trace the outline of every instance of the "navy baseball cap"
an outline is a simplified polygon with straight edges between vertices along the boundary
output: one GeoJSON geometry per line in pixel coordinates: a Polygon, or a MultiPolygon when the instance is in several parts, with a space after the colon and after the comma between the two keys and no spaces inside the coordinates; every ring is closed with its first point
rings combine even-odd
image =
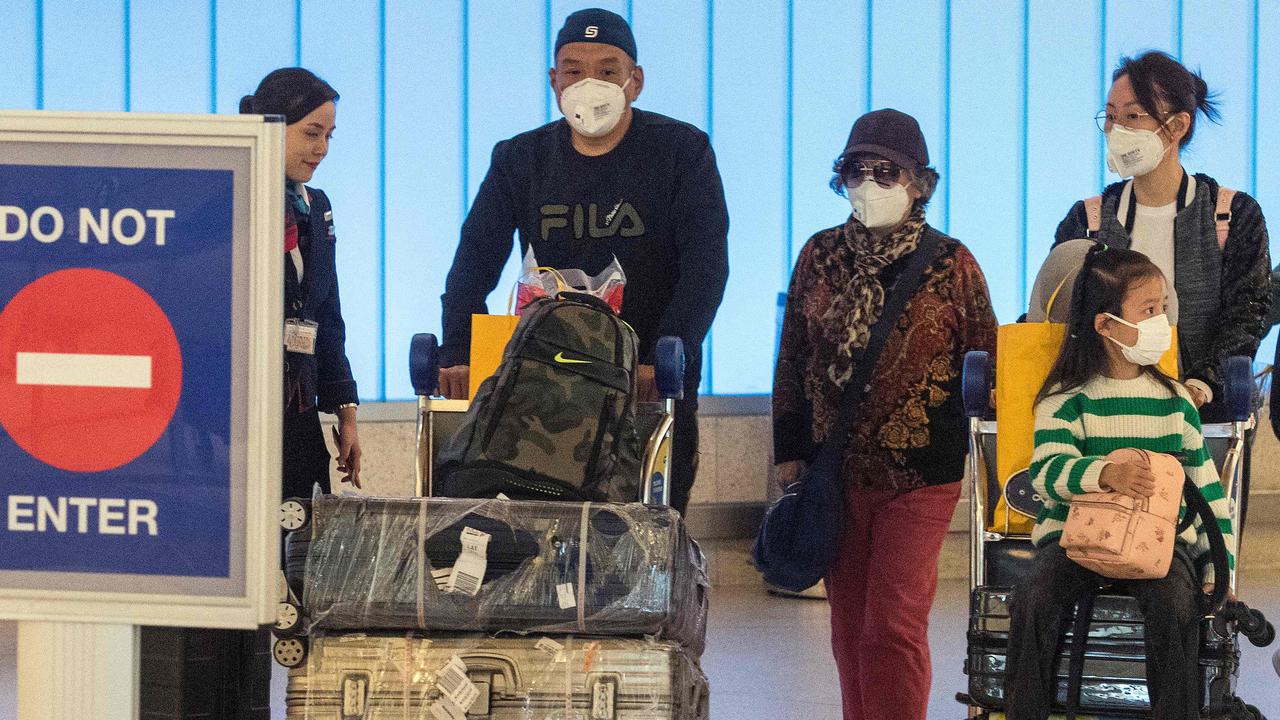
{"type": "Polygon", "coordinates": [[[606,44],[619,48],[635,61],[637,57],[635,40],[630,27],[625,19],[616,13],[600,8],[590,8],[577,11],[569,15],[557,36],[553,53],[558,53],[559,49],[566,44],[577,42],[585,42],[606,44]]]}

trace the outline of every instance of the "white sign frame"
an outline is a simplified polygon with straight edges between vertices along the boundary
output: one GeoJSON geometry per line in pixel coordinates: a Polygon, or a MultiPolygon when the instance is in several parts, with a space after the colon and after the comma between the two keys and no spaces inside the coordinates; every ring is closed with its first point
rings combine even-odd
{"type": "MultiPolygon", "coordinates": [[[[247,356],[249,363],[245,392],[231,412],[243,414],[247,432],[243,453],[231,460],[246,471],[243,505],[230,507],[233,527],[237,512],[243,512],[243,557],[233,557],[233,565],[243,562],[243,592],[213,596],[201,594],[93,591],[0,587],[0,620],[251,629],[274,622],[279,590],[280,532],[279,524],[282,400],[283,254],[279,251],[284,220],[284,124],[278,117],[29,111],[0,111],[0,142],[44,143],[65,146],[79,144],[197,148],[242,148],[248,150],[248,248],[247,269],[247,356]]],[[[233,361],[233,376],[239,371],[233,361]]]]}

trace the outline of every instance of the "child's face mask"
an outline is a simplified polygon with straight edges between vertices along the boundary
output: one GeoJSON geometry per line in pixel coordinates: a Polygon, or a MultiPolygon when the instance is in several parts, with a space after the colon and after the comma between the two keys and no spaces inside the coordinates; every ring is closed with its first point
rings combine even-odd
{"type": "Polygon", "coordinates": [[[1135,328],[1138,332],[1137,342],[1132,346],[1128,346],[1111,336],[1106,337],[1119,346],[1124,357],[1128,361],[1141,366],[1155,365],[1171,347],[1172,337],[1172,328],[1166,314],[1155,316],[1134,324],[1110,313],[1104,313],[1107,317],[1128,327],[1135,328]]]}

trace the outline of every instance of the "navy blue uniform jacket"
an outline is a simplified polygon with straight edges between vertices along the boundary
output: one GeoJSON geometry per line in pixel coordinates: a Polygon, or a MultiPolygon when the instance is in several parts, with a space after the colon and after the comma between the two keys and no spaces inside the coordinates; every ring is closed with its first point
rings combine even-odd
{"type": "Polygon", "coordinates": [[[299,411],[315,406],[326,412],[334,412],[340,404],[357,402],[357,389],[345,351],[345,326],[341,313],[335,261],[336,240],[330,202],[323,191],[307,186],[310,203],[309,217],[299,222],[299,246],[303,253],[303,279],[299,285],[292,263],[285,257],[285,317],[317,322],[318,327],[315,355],[285,352],[285,390],[287,401],[299,411]]]}

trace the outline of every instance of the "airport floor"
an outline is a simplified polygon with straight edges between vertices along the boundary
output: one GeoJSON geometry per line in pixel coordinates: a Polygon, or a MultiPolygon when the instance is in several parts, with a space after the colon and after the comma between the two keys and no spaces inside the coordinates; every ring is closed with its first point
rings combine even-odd
{"type": "MultiPolygon", "coordinates": [[[[712,717],[718,720],[840,720],[838,683],[830,654],[826,603],[822,601],[773,597],[750,585],[715,588],[706,653],[702,663],[711,683],[712,717]]],[[[934,675],[929,720],[964,719],[964,708],[954,701],[955,693],[964,689],[962,667],[967,609],[966,586],[961,580],[942,582],[931,620],[934,675]]],[[[1249,702],[1258,706],[1271,720],[1280,720],[1280,683],[1270,661],[1276,646],[1263,650],[1245,643],[1242,648],[1242,665],[1237,692],[1249,702]]],[[[16,625],[0,622],[0,720],[16,718],[16,625]]],[[[1280,620],[1280,569],[1241,576],[1241,597],[1274,620],[1280,620]]],[[[273,718],[284,718],[285,671],[277,666],[273,682],[273,718]]]]}

